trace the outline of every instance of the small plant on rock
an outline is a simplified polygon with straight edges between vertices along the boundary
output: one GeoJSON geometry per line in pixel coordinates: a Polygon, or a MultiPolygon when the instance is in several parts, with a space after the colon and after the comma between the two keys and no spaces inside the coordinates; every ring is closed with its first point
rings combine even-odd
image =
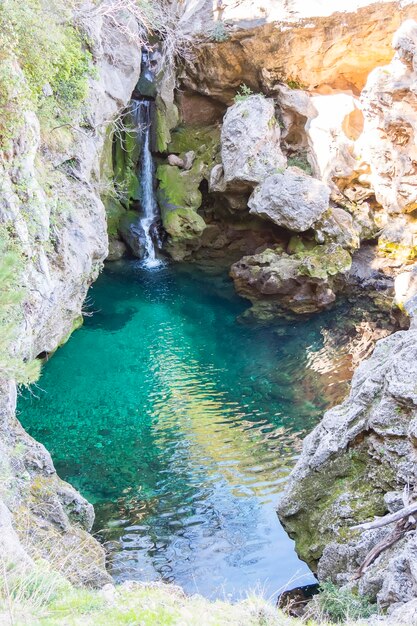
{"type": "Polygon", "coordinates": [[[378,612],[377,606],[371,602],[369,597],[357,595],[353,591],[346,589],[342,589],[338,587],[329,580],[320,584],[320,593],[314,599],[309,607],[313,617],[319,616],[337,623],[345,623],[352,621],[369,618],[378,612]]]}
{"type": "Polygon", "coordinates": [[[229,34],[225,25],[224,21],[217,21],[212,28],[209,34],[210,39],[215,42],[219,43],[227,41],[229,38],[229,34]]]}
{"type": "Polygon", "coordinates": [[[297,155],[288,158],[288,166],[291,167],[291,166],[300,168],[301,169],[307,173],[308,175],[312,175],[312,168],[305,155],[297,155]]]}
{"type": "Polygon", "coordinates": [[[245,84],[241,84],[234,98],[234,102],[237,103],[246,101],[250,96],[254,95],[254,93],[251,89],[250,87],[245,84]]]}

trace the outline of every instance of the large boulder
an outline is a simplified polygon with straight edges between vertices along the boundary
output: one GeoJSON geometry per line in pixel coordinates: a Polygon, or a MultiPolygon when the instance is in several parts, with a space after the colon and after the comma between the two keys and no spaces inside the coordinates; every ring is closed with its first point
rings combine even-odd
{"type": "Polygon", "coordinates": [[[286,159],[282,153],[280,146],[280,128],[275,116],[274,100],[267,99],[261,95],[252,95],[236,103],[228,109],[224,118],[221,136],[221,156],[223,167],[224,182],[228,186],[250,188],[261,182],[270,174],[286,166],[286,159]]]}
{"type": "Polygon", "coordinates": [[[126,244],[133,256],[142,259],[145,253],[145,235],[142,227],[140,224],[139,214],[135,211],[128,211],[121,219],[119,225],[119,234],[124,243],[126,244]]]}
{"type": "Polygon", "coordinates": [[[296,232],[302,232],[308,230],[323,214],[329,207],[330,189],[320,181],[311,177],[297,167],[291,167],[281,173],[277,173],[269,176],[257,187],[250,198],[248,203],[251,213],[270,220],[277,225],[296,232]]]}
{"type": "Polygon", "coordinates": [[[298,314],[308,314],[325,309],[335,301],[334,283],[337,276],[347,272],[351,265],[351,258],[348,252],[335,243],[324,246],[316,246],[310,250],[302,248],[292,255],[285,253],[281,247],[269,248],[260,253],[244,257],[232,266],[231,273],[237,292],[251,301],[252,307],[246,315],[261,321],[269,321],[286,311],[298,314]]]}

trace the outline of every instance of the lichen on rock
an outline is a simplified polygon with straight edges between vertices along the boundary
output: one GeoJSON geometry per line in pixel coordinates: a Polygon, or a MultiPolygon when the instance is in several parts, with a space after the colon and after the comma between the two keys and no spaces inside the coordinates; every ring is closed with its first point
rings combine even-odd
{"type": "Polygon", "coordinates": [[[274,249],[268,249],[258,254],[245,257],[232,266],[231,273],[237,292],[252,301],[252,308],[249,313],[252,317],[264,320],[269,320],[285,311],[301,314],[309,314],[326,308],[334,302],[335,296],[333,279],[341,273],[346,273],[350,269],[351,259],[349,253],[336,243],[323,246],[316,246],[309,248],[299,246],[295,254],[289,255],[279,246],[274,249]]]}

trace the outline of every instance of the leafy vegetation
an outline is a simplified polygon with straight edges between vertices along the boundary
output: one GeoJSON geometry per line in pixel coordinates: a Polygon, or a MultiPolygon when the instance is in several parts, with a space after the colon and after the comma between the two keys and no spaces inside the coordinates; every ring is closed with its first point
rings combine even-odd
{"type": "Polygon", "coordinates": [[[14,128],[19,118],[18,109],[25,104],[40,111],[45,108],[45,117],[50,117],[52,113],[62,119],[69,119],[73,110],[86,98],[88,87],[88,77],[92,67],[90,54],[84,45],[82,35],[71,22],[71,13],[68,4],[61,0],[50,2],[43,0],[4,0],[0,5],[0,106],[2,113],[0,127],[0,146],[14,128]]]}
{"type": "Polygon", "coordinates": [[[323,582],[320,587],[320,592],[315,598],[313,602],[312,609],[317,608],[324,618],[333,622],[346,624],[351,620],[367,619],[378,612],[377,606],[371,603],[369,598],[365,596],[360,596],[347,589],[341,589],[331,582],[323,582]]]}
{"type": "Polygon", "coordinates": [[[254,95],[254,93],[251,89],[250,87],[245,84],[241,84],[234,98],[234,103],[242,102],[246,101],[250,96],[254,95]]]}
{"type": "Polygon", "coordinates": [[[24,259],[22,254],[14,243],[6,228],[2,227],[0,231],[0,349],[0,380],[14,379],[19,383],[26,385],[33,383],[39,377],[40,367],[40,361],[24,362],[20,357],[12,354],[12,345],[16,336],[17,326],[19,318],[18,311],[24,297],[24,291],[21,285],[21,278],[24,265],[24,259]]]}
{"type": "Polygon", "coordinates": [[[218,43],[224,42],[229,39],[229,34],[225,25],[222,20],[215,22],[215,23],[209,34],[211,40],[218,43]]]}
{"type": "Polygon", "coordinates": [[[296,155],[298,156],[293,156],[288,158],[288,167],[293,166],[293,167],[297,167],[301,169],[307,173],[307,174],[312,175],[312,168],[305,155],[296,155]]]}

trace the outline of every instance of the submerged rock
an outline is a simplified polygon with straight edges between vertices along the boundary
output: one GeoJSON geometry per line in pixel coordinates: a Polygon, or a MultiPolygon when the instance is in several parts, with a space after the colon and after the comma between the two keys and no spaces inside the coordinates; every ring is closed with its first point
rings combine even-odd
{"type": "Polygon", "coordinates": [[[270,220],[276,224],[295,232],[302,232],[308,230],[323,214],[329,207],[330,189],[320,181],[311,177],[297,167],[290,167],[283,172],[268,176],[255,190],[249,200],[248,204],[251,213],[270,220]]]}

